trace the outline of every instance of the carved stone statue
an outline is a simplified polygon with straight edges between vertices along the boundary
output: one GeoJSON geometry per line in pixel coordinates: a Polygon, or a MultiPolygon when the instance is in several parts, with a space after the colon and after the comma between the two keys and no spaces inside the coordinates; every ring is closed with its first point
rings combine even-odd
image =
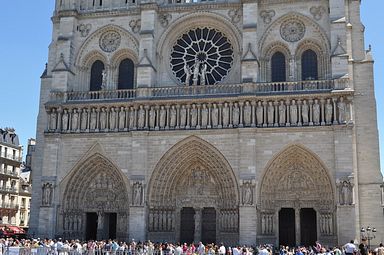
{"type": "Polygon", "coordinates": [[[268,117],[268,124],[269,126],[273,126],[274,122],[274,109],[273,102],[271,101],[269,102],[268,103],[267,111],[268,117]]]}
{"type": "Polygon", "coordinates": [[[298,119],[298,110],[297,105],[295,101],[296,100],[292,100],[292,102],[290,108],[290,120],[291,125],[297,125],[298,119]]]}
{"type": "Polygon", "coordinates": [[[206,78],[207,64],[204,64],[202,70],[201,70],[200,85],[206,85],[206,78]]]}
{"type": "Polygon", "coordinates": [[[198,81],[200,66],[200,62],[198,61],[196,61],[193,67],[193,85],[197,85],[198,81]]]}
{"type": "Polygon", "coordinates": [[[315,125],[319,125],[320,123],[320,106],[318,102],[318,99],[316,99],[314,100],[313,109],[313,121],[315,125]]]}
{"type": "Polygon", "coordinates": [[[325,116],[326,124],[330,124],[332,123],[333,107],[331,101],[331,99],[327,99],[327,101],[325,107],[325,116]]]}
{"type": "Polygon", "coordinates": [[[182,105],[181,109],[180,110],[180,124],[179,122],[180,128],[184,128],[186,124],[186,120],[187,112],[185,106],[186,105],[182,105]]]}
{"type": "Polygon", "coordinates": [[[72,131],[76,131],[78,130],[79,118],[79,112],[78,114],[77,109],[74,109],[72,115],[72,131]]]}
{"type": "Polygon", "coordinates": [[[117,114],[114,107],[113,106],[110,110],[109,119],[109,126],[111,130],[117,129],[116,128],[116,120],[117,114]]]}
{"type": "Polygon", "coordinates": [[[107,87],[107,72],[104,68],[102,71],[102,82],[101,86],[102,90],[105,90],[107,87]]]}
{"type": "Polygon", "coordinates": [[[42,187],[42,205],[45,206],[51,206],[52,201],[53,189],[53,184],[49,183],[44,183],[42,187]]]}
{"type": "Polygon", "coordinates": [[[202,128],[206,128],[208,124],[208,109],[206,105],[207,104],[203,104],[202,106],[201,113],[201,126],[202,128]]]}
{"type": "Polygon", "coordinates": [[[346,121],[346,105],[344,101],[343,97],[340,97],[340,99],[337,105],[338,111],[338,120],[340,124],[344,124],[346,121]]]}
{"type": "Polygon", "coordinates": [[[151,129],[155,128],[156,118],[156,111],[154,106],[152,106],[149,111],[149,128],[151,128],[151,129]]]}
{"type": "Polygon", "coordinates": [[[159,124],[160,128],[165,128],[166,124],[166,110],[164,106],[162,106],[160,107],[159,120],[159,124]]]}
{"type": "Polygon", "coordinates": [[[285,125],[286,121],[286,107],[284,103],[284,101],[280,101],[280,104],[278,108],[279,110],[279,125],[281,126],[285,125]]]}
{"type": "Polygon", "coordinates": [[[133,184],[133,195],[132,202],[133,200],[133,205],[142,205],[142,192],[143,188],[141,183],[137,182],[133,184]]]}
{"type": "Polygon", "coordinates": [[[235,127],[239,126],[240,120],[240,111],[239,106],[237,102],[235,102],[233,106],[232,113],[232,123],[234,127],[235,127]]]}
{"type": "Polygon", "coordinates": [[[90,115],[90,128],[91,130],[95,130],[97,127],[96,122],[97,124],[97,116],[96,109],[94,108],[92,108],[90,115]]]}
{"type": "Polygon", "coordinates": [[[81,114],[81,119],[80,128],[81,130],[85,130],[87,129],[88,113],[87,109],[85,108],[83,108],[81,114]]]}
{"type": "Polygon", "coordinates": [[[177,111],[175,107],[175,105],[172,105],[169,111],[170,117],[170,123],[169,125],[171,128],[175,128],[176,126],[177,115],[177,111]]]}
{"type": "Polygon", "coordinates": [[[261,100],[260,102],[259,100],[256,108],[256,112],[257,124],[259,126],[263,125],[263,108],[261,100]]]}
{"type": "Polygon", "coordinates": [[[192,75],[191,70],[187,64],[186,62],[184,66],[184,71],[186,76],[185,81],[185,85],[188,86],[190,85],[191,75],[191,73],[192,75]]]}
{"type": "Polygon", "coordinates": [[[196,127],[197,123],[197,109],[195,104],[192,104],[192,107],[190,111],[190,118],[191,116],[190,122],[190,126],[192,127],[196,127]]]}
{"type": "Polygon", "coordinates": [[[118,127],[121,131],[122,130],[125,128],[125,120],[126,116],[125,109],[122,105],[120,108],[119,115],[119,123],[118,127]]]}
{"type": "Polygon", "coordinates": [[[143,129],[145,126],[145,111],[143,107],[143,105],[140,105],[138,112],[138,128],[143,129]]]}
{"type": "Polygon", "coordinates": [[[51,111],[50,118],[50,123],[49,130],[52,130],[53,131],[57,129],[57,113],[55,108],[54,107],[51,111]]]}
{"type": "Polygon", "coordinates": [[[131,130],[135,128],[136,126],[135,110],[133,106],[132,105],[129,109],[129,129],[131,130]]]}
{"type": "Polygon", "coordinates": [[[219,124],[218,116],[219,114],[219,109],[218,109],[216,104],[214,103],[212,106],[211,113],[212,121],[212,125],[213,127],[217,127],[219,124]]]}
{"type": "Polygon", "coordinates": [[[106,125],[107,115],[106,110],[105,108],[101,108],[100,117],[100,130],[104,130],[106,129],[106,125]]]}
{"type": "Polygon", "coordinates": [[[353,189],[353,185],[348,181],[344,181],[339,184],[339,201],[340,205],[351,205],[353,202],[353,194],[352,196],[353,189]]]}
{"type": "Polygon", "coordinates": [[[253,199],[252,184],[250,183],[245,183],[242,188],[243,196],[243,201],[242,201],[244,205],[252,205],[253,203],[253,199]]]}
{"type": "Polygon", "coordinates": [[[244,125],[246,126],[250,126],[252,121],[252,107],[249,102],[250,101],[246,101],[244,107],[244,125]]]}
{"type": "Polygon", "coordinates": [[[229,109],[228,104],[229,103],[225,102],[222,109],[222,121],[223,127],[227,127],[229,124],[229,109]]]}
{"type": "Polygon", "coordinates": [[[63,131],[67,131],[68,129],[68,124],[69,120],[68,111],[66,108],[63,112],[62,119],[62,129],[63,131]]]}
{"type": "Polygon", "coordinates": [[[308,119],[309,113],[309,105],[308,105],[306,100],[303,101],[302,110],[302,121],[304,125],[307,125],[309,122],[309,117],[308,119]]]}

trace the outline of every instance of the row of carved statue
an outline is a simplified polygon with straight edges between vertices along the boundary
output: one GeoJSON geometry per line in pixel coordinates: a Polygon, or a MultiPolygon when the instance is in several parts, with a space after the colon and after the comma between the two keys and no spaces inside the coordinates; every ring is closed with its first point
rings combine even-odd
{"type": "Polygon", "coordinates": [[[348,110],[344,98],[336,98],[301,100],[252,101],[215,103],[164,105],[150,105],[107,107],[86,107],[69,109],[51,108],[48,112],[48,132],[108,132],[135,130],[193,129],[218,128],[257,127],[301,126],[346,124],[348,110]]]}

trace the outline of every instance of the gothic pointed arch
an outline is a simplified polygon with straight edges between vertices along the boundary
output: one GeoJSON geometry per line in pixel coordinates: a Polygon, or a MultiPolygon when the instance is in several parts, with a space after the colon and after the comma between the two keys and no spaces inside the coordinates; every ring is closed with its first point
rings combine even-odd
{"type": "Polygon", "coordinates": [[[324,210],[333,210],[335,204],[334,195],[334,186],[328,170],[321,160],[313,152],[301,145],[294,144],[287,147],[277,154],[273,158],[268,164],[261,178],[261,184],[259,188],[259,207],[263,210],[275,210],[284,207],[311,207],[321,211],[324,210]]]}
{"type": "Polygon", "coordinates": [[[99,214],[116,213],[118,225],[117,234],[120,237],[125,237],[127,232],[127,228],[129,204],[129,186],[127,178],[119,169],[105,154],[99,144],[95,144],[91,149],[75,166],[61,182],[60,186],[63,191],[61,202],[62,216],[60,228],[64,236],[73,236],[77,238],[85,238],[86,222],[85,218],[87,213],[95,213],[99,214]]]}

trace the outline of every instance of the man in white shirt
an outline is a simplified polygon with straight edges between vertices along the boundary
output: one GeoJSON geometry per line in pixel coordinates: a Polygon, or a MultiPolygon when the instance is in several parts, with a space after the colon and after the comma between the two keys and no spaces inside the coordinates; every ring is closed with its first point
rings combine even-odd
{"type": "Polygon", "coordinates": [[[199,245],[197,249],[197,253],[200,255],[204,255],[205,253],[205,246],[201,243],[203,242],[199,242],[199,245]]]}
{"type": "Polygon", "coordinates": [[[345,251],[345,255],[353,255],[354,252],[356,252],[356,247],[353,240],[351,240],[350,243],[345,244],[343,247],[344,251],[345,251]]]}
{"type": "Polygon", "coordinates": [[[223,244],[222,242],[220,247],[219,248],[219,252],[218,250],[219,255],[225,255],[226,253],[226,249],[224,245],[223,244]]]}

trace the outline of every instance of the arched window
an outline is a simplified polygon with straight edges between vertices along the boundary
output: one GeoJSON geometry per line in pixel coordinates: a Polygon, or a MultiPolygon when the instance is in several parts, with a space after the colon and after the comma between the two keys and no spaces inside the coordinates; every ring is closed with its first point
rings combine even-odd
{"type": "Polygon", "coordinates": [[[102,82],[103,78],[102,73],[104,69],[104,64],[102,61],[98,60],[92,64],[91,71],[90,87],[90,91],[96,91],[101,90],[102,86],[102,82]]]}
{"type": "Polygon", "coordinates": [[[302,55],[301,62],[302,80],[318,80],[318,67],[317,54],[312,50],[306,50],[302,55]]]}
{"type": "Polygon", "coordinates": [[[276,52],[272,57],[271,62],[271,72],[272,82],[279,82],[286,81],[286,63],[285,56],[284,54],[280,52],[276,52]]]}
{"type": "Polygon", "coordinates": [[[118,85],[118,89],[133,89],[134,87],[134,64],[132,60],[130,59],[125,59],[120,63],[119,68],[118,85]]]}

